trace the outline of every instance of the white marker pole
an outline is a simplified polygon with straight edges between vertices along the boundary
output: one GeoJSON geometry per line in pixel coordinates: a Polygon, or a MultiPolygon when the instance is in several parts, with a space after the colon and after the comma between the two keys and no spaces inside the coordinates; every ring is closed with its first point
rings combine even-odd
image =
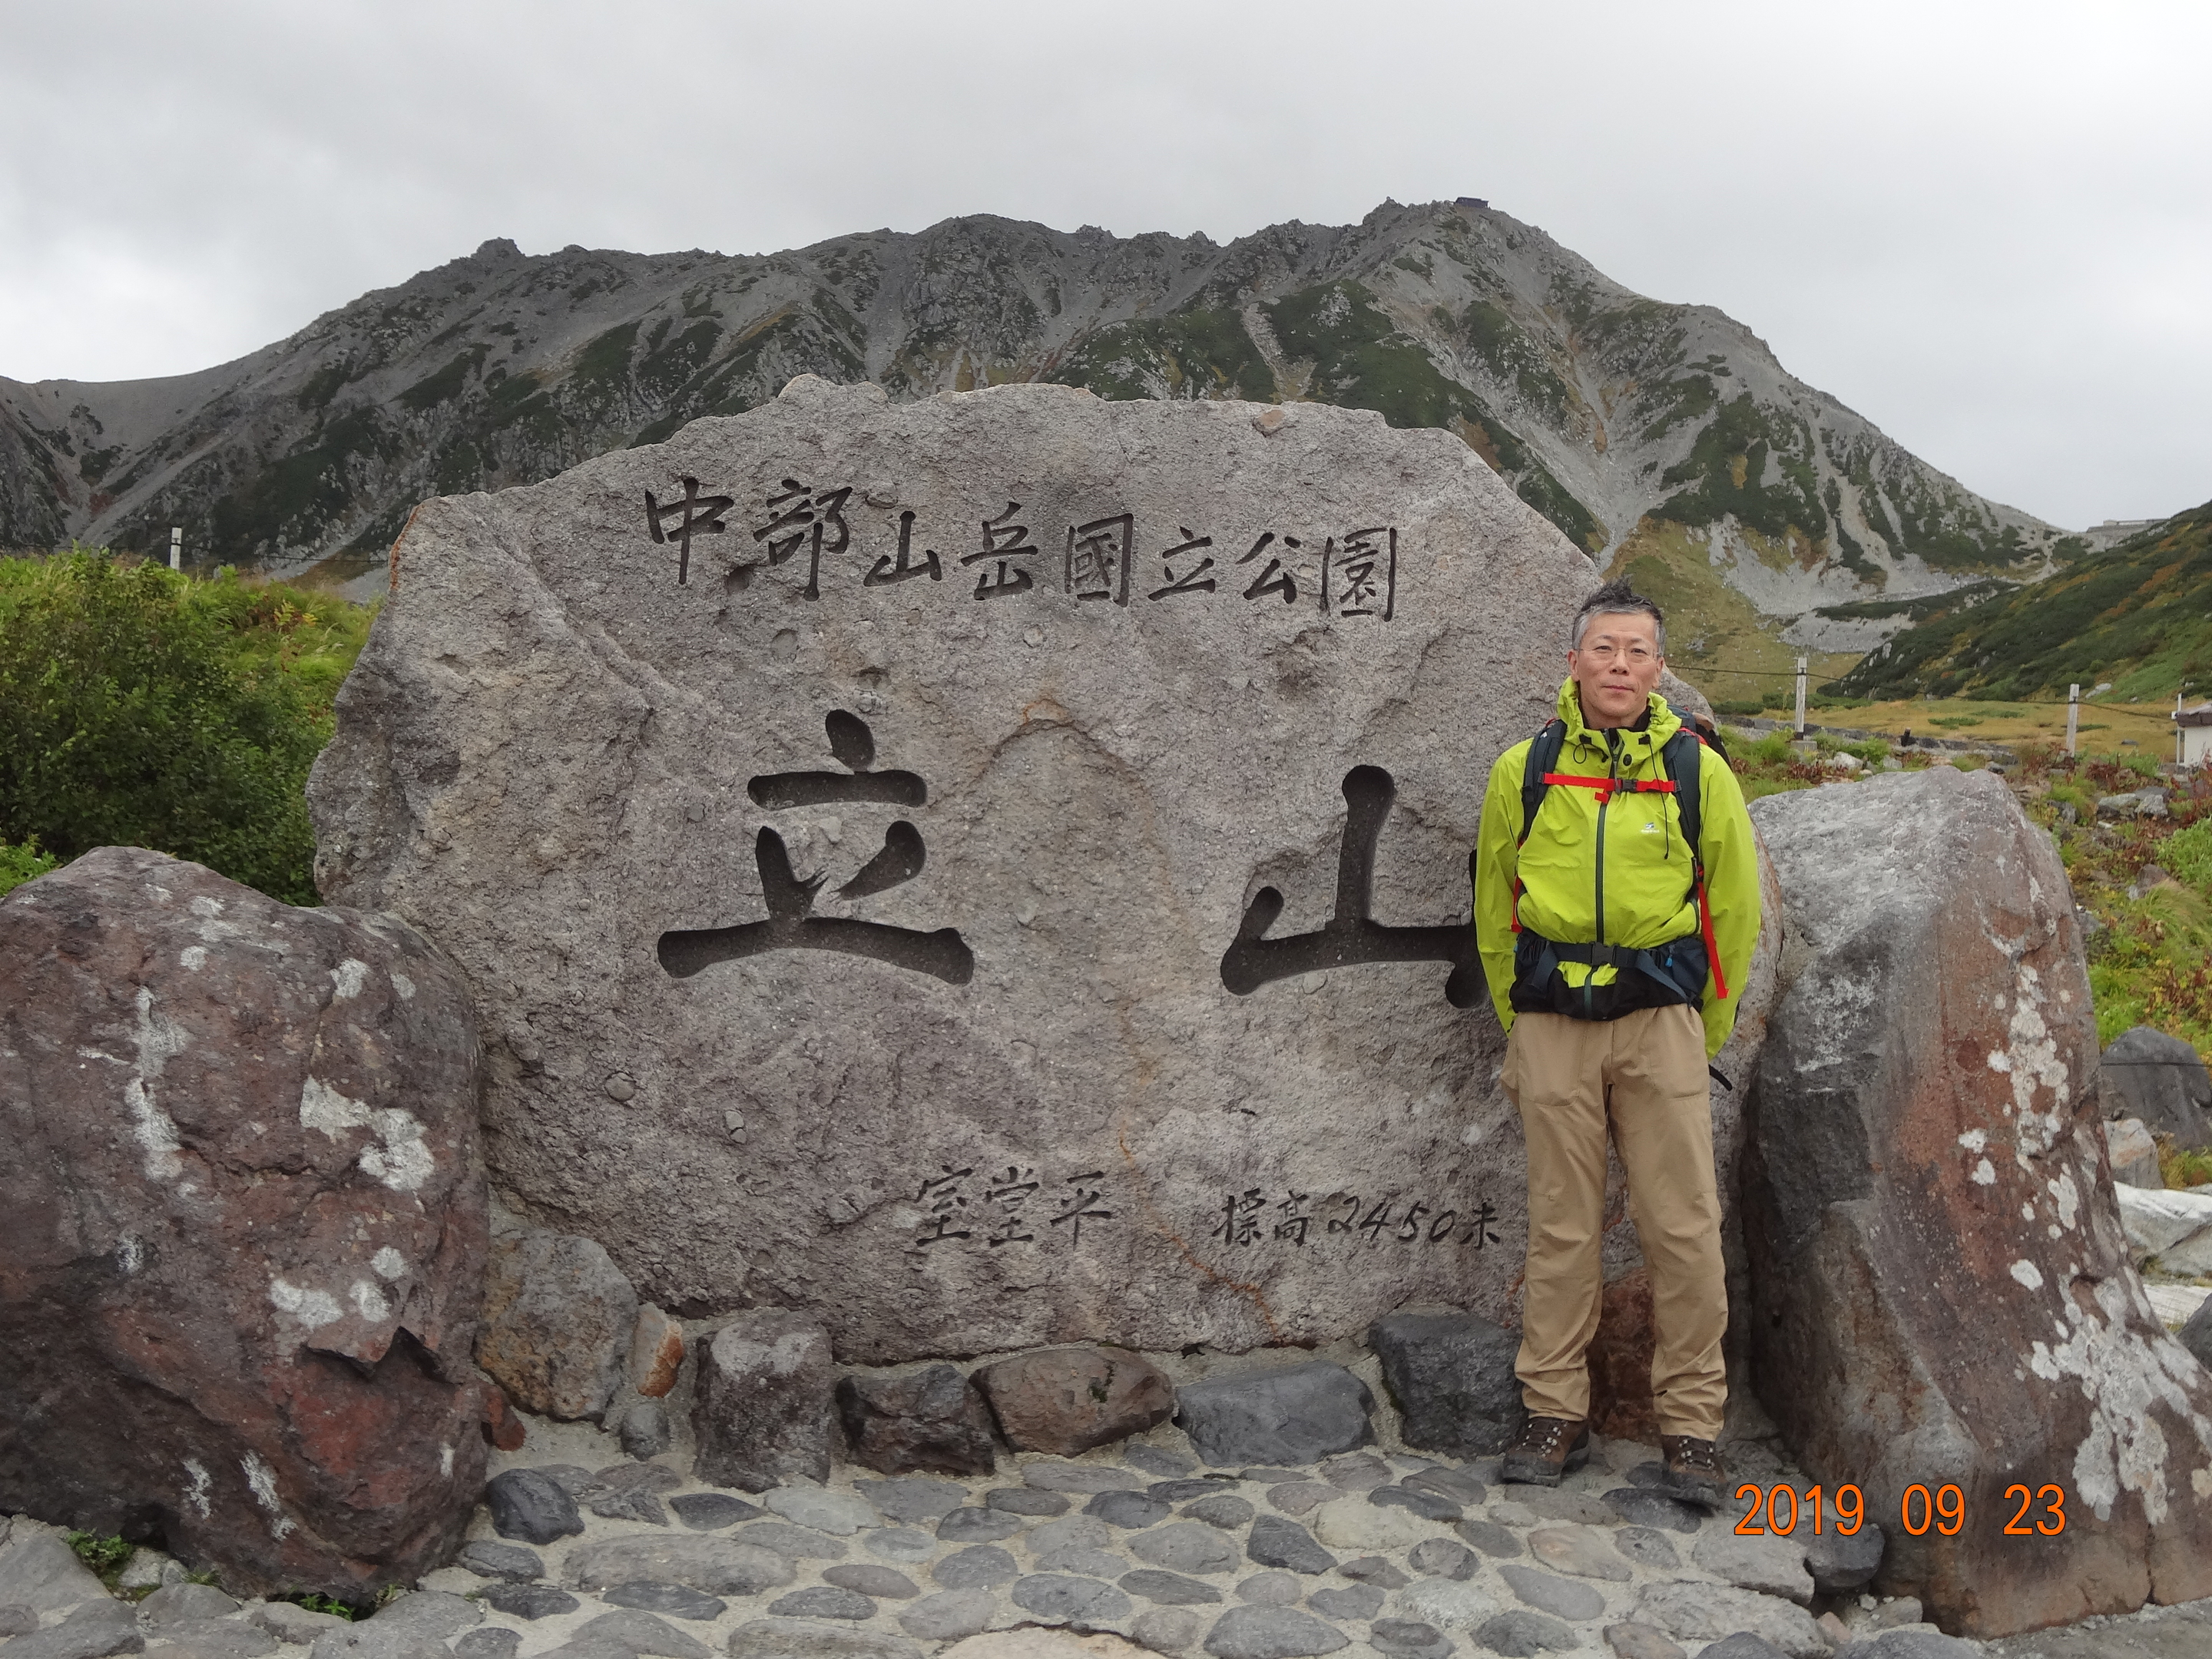
{"type": "Polygon", "coordinates": [[[2077,737],[2081,687],[2076,682],[2069,685],[2067,724],[2066,750],[2070,757],[2077,754],[2077,737]]]}
{"type": "Polygon", "coordinates": [[[173,571],[181,571],[182,529],[179,526],[172,526],[170,530],[168,565],[173,571]]]}
{"type": "Polygon", "coordinates": [[[1807,720],[1808,670],[1808,658],[1802,656],[1796,660],[1796,678],[1795,737],[1801,741],[1805,738],[1807,720]]]}

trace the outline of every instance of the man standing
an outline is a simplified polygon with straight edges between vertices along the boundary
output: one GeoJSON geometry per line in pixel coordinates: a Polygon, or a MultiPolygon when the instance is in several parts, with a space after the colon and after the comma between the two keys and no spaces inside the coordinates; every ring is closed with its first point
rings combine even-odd
{"type": "Polygon", "coordinates": [[[1723,1502],[1725,1475],[1716,1449],[1727,1394],[1722,1343],[1727,1316],[1707,1066],[1729,1035],[1760,920],[1756,847],[1740,788],[1725,758],[1702,743],[1656,693],[1663,665],[1663,619],[1658,606],[1617,580],[1591,593],[1576,617],[1554,723],[1498,759],[1487,781],[1474,875],[1474,914],[1482,963],[1508,1043],[1501,1083],[1520,1111],[1528,1148],[1529,1225],[1518,1374],[1529,1419],[1504,1460],[1503,1480],[1551,1486],[1589,1458],[1587,1350],[1598,1326],[1607,1129],[1628,1176],[1632,1212],[1652,1283],[1656,1345],[1651,1378],[1670,1492],[1714,1508],[1723,1502]]]}

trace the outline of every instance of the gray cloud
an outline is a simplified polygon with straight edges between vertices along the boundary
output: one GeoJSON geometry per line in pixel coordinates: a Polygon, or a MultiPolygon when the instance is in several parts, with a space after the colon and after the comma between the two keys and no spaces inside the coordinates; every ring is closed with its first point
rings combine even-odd
{"type": "Polygon", "coordinates": [[[963,212],[1230,238],[1278,220],[1350,221],[1382,201],[1481,194],[1655,298],[1715,304],[1755,328],[1788,365],[1975,489],[2065,524],[2171,512],[2212,495],[2212,314],[2202,272],[2212,267],[2212,116],[2192,80],[2212,55],[2212,15],[2197,4],[1861,4],[1812,8],[1586,0],[1577,7],[1162,3],[764,6],[672,0],[617,8],[566,1],[47,5],[0,0],[0,87],[11,133],[0,168],[0,374],[121,379],[204,368],[288,334],[320,311],[507,234],[533,252],[567,245],[760,252],[882,224],[908,230],[963,212]]]}

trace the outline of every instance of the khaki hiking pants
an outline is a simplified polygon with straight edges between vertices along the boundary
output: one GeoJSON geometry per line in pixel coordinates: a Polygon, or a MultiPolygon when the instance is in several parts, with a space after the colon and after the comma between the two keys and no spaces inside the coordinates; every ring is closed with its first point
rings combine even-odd
{"type": "Polygon", "coordinates": [[[1627,1176],[1631,1210],[1652,1284],[1656,1344],[1650,1378],[1662,1433],[1717,1440],[1727,1394],[1723,1349],[1727,1310],[1702,1018],[1692,1007],[1679,1006],[1636,1011],[1612,1022],[1581,1021],[1553,1013],[1518,1012],[1510,1030],[1501,1083],[1520,1111],[1528,1149],[1529,1225],[1523,1302],[1523,1338],[1516,1368],[1530,1413],[1579,1421],[1589,1418],[1590,1389],[1585,1354],[1599,1325],[1607,1127],[1627,1176]]]}

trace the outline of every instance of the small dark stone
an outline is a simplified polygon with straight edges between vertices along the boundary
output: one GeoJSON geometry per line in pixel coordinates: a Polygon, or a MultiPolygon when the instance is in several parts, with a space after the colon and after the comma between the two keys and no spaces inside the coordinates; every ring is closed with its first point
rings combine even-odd
{"type": "Polygon", "coordinates": [[[1164,1570],[1146,1568],[1128,1572],[1118,1581],[1124,1590],[1152,1602],[1170,1605],[1203,1605],[1217,1603],[1223,1598],[1217,1589],[1182,1575],[1164,1570]]]}
{"type": "Polygon", "coordinates": [[[1518,1598],[1529,1606],[1564,1620],[1589,1620],[1601,1615],[1605,1604],[1602,1594],[1586,1583],[1523,1565],[1508,1564],[1498,1571],[1518,1598]]]}
{"type": "Polygon", "coordinates": [[[1514,1370],[1521,1334],[1474,1316],[1398,1314],[1378,1319],[1369,1329],[1369,1344],[1381,1361],[1385,1387],[1401,1413],[1403,1441],[1408,1446],[1465,1458],[1500,1452],[1510,1443],[1522,1419],[1520,1386],[1514,1370]]]}
{"type": "Polygon", "coordinates": [[[1336,1569],[1339,1575],[1386,1590],[1402,1588],[1411,1581],[1382,1556],[1370,1555],[1345,1562],[1336,1569]]]}
{"type": "Polygon", "coordinates": [[[840,1588],[878,1599],[908,1600],[920,1595],[919,1588],[906,1576],[894,1569],[873,1564],[844,1564],[830,1567],[823,1573],[823,1581],[840,1588]]]}
{"type": "Polygon", "coordinates": [[[1107,1492],[1094,1495],[1085,1505],[1083,1512],[1117,1527],[1133,1530],[1151,1527],[1167,1518],[1171,1512],[1170,1505],[1139,1492],[1107,1492]]]}
{"type": "Polygon", "coordinates": [[[1455,1529],[1461,1538],[1486,1556],[1502,1559],[1512,1559],[1523,1553],[1520,1540],[1510,1529],[1500,1524],[1482,1519],[1468,1519],[1457,1523],[1455,1529]]]}
{"type": "Polygon", "coordinates": [[[1218,1659],[1297,1659],[1334,1653],[1348,1644],[1346,1636],[1304,1611],[1293,1607],[1247,1605],[1231,1608],[1214,1626],[1204,1643],[1205,1651],[1218,1659]]]}
{"type": "Polygon", "coordinates": [[[1435,1492],[1401,1486],[1376,1487],[1368,1493],[1368,1502],[1375,1506],[1403,1508],[1430,1520],[1444,1522],[1455,1522],[1462,1518],[1462,1510],[1458,1504],[1435,1492]]]}
{"type": "Polygon", "coordinates": [[[1705,1518],[1703,1511],[1657,1492],[1633,1486],[1614,1489],[1603,1494],[1603,1503],[1626,1521],[1682,1534],[1695,1534],[1705,1518]]]}
{"type": "Polygon", "coordinates": [[[475,1540],[462,1547],[455,1564],[479,1576],[515,1583],[526,1583],[544,1577],[543,1559],[533,1551],[519,1546],[487,1540],[475,1540]]]}
{"type": "Polygon", "coordinates": [[[659,1496],[641,1486],[622,1490],[610,1491],[586,1499],[586,1507],[599,1517],[665,1527],[670,1523],[659,1496]]]}
{"type": "Polygon", "coordinates": [[[1479,1568],[1479,1557],[1463,1546],[1443,1539],[1429,1539],[1413,1547],[1408,1560],[1416,1571],[1425,1576],[1463,1581],[1472,1577],[1479,1568]]]}
{"type": "Polygon", "coordinates": [[[1128,1597],[1113,1585],[1091,1577],[1053,1574],[1035,1574],[1018,1579],[1011,1593],[1015,1604],[1042,1618],[1066,1620],[1073,1623],[1101,1624],[1126,1618],[1133,1608],[1128,1597]]]}
{"type": "Polygon", "coordinates": [[[1491,1650],[1509,1659],[1528,1659],[1543,1651],[1571,1651],[1580,1644],[1571,1627],[1561,1620],[1540,1613],[1516,1609],[1499,1613],[1484,1623],[1476,1633],[1476,1639],[1491,1650]]]}
{"type": "Polygon", "coordinates": [[[1831,1528],[1806,1541],[1805,1562],[1817,1590],[1830,1595],[1861,1590],[1870,1582],[1879,1569],[1886,1547],[1886,1536],[1879,1524],[1869,1520],[1863,1522],[1856,1534],[1845,1535],[1831,1528]]]}
{"type": "MultiPolygon", "coordinates": [[[[1710,1644],[1702,1650],[1701,1659],[1788,1659],[1785,1652],[1755,1632],[1741,1630],[1710,1644]]],[[[1905,1656],[1899,1653],[1895,1659],[1905,1659],[1905,1656]]],[[[1891,1656],[1884,1653],[1883,1659],[1891,1659],[1891,1656]]]]}
{"type": "Polygon", "coordinates": [[[1330,1455],[1370,1443],[1374,1437],[1369,1417],[1373,1398],[1364,1384],[1343,1367],[1327,1361],[1314,1361],[1297,1366],[1211,1378],[1178,1389],[1176,1418],[1200,1457],[1212,1467],[1233,1467],[1245,1463],[1313,1463],[1330,1455]]]}
{"type": "Polygon", "coordinates": [[[543,1469],[526,1468],[505,1471],[488,1482],[483,1495],[495,1529],[501,1537],[538,1545],[550,1544],[562,1537],[582,1533],[585,1526],[574,1498],[543,1469]]]}
{"type": "Polygon", "coordinates": [[[1337,1566],[1337,1559],[1316,1541],[1308,1528],[1281,1516],[1261,1516],[1254,1522],[1247,1541],[1247,1557],[1260,1565],[1281,1568],[1310,1576],[1326,1572],[1337,1566]]]}
{"type": "Polygon", "coordinates": [[[700,1531],[714,1530],[757,1518],[767,1512],[760,1506],[720,1493],[690,1493],[669,1498],[669,1505],[686,1528],[700,1531]]]}
{"type": "Polygon", "coordinates": [[[1012,1581],[1019,1571],[1012,1554],[994,1546],[984,1545],[965,1548],[938,1562],[931,1571],[934,1581],[946,1589],[988,1588],[1012,1581]]]}
{"type": "Polygon", "coordinates": [[[1123,1449],[1122,1455],[1125,1462],[1146,1473],[1165,1478],[1172,1478],[1186,1474],[1195,1467],[1194,1460],[1177,1452],[1133,1443],[1123,1449]]]}
{"type": "Polygon", "coordinates": [[[464,1632],[452,1645],[457,1659],[513,1659],[520,1645],[521,1632],[497,1626],[485,1626],[464,1632]]]}
{"type": "Polygon", "coordinates": [[[1397,1620],[1380,1620],[1370,1626],[1369,1643],[1378,1652],[1397,1659],[1446,1659],[1455,1645],[1434,1627],[1422,1622],[1397,1620]]]}
{"type": "Polygon", "coordinates": [[[665,1407],[657,1399],[635,1402],[623,1414],[618,1436],[624,1452],[636,1459],[648,1459],[666,1452],[672,1442],[672,1431],[665,1407]]]}
{"type": "Polygon", "coordinates": [[[1255,1516],[1255,1508],[1249,1501],[1231,1492],[1218,1492],[1186,1506],[1180,1513],[1224,1530],[1234,1530],[1249,1522],[1255,1516]]]}
{"type": "Polygon", "coordinates": [[[936,1520],[965,1503],[965,1489],[956,1485],[918,1476],[891,1480],[856,1481],[856,1489],[890,1520],[908,1523],[936,1520]]]}
{"type": "Polygon", "coordinates": [[[1485,1503],[1489,1488],[1472,1470],[1432,1467],[1407,1476],[1402,1483],[1407,1488],[1431,1492],[1466,1508],[1485,1503]]]}
{"type": "Polygon", "coordinates": [[[836,1382],[836,1401],[854,1460],[890,1475],[924,1471],[963,1475],[992,1474],[996,1454],[991,1413],[981,1393],[956,1367],[939,1362],[917,1371],[889,1376],[846,1375],[836,1382]]]}
{"type": "Polygon", "coordinates": [[[685,1585],[648,1582],[635,1582],[614,1585],[599,1593],[602,1600],[614,1606],[643,1610],[692,1620],[713,1620],[726,1610],[725,1601],[685,1585]]]}
{"type": "Polygon", "coordinates": [[[1362,1621],[1370,1620],[1382,1607],[1385,1590],[1370,1583],[1341,1588],[1316,1590],[1307,1598],[1309,1607],[1322,1616],[1333,1620],[1362,1621]]]}
{"type": "Polygon", "coordinates": [[[1147,1489],[1147,1495],[1164,1503],[1174,1504],[1204,1498],[1231,1488],[1236,1483],[1228,1478],[1206,1476],[1158,1481],[1147,1489]]]}
{"type": "Polygon", "coordinates": [[[867,1596],[834,1586],[825,1584],[806,1588],[787,1594],[770,1604],[768,1612],[771,1617],[811,1618],[851,1620],[866,1620],[874,1613],[874,1604],[867,1596]]]}
{"type": "Polygon", "coordinates": [[[482,1591],[478,1599],[504,1614],[530,1620],[576,1611],[581,1605],[576,1597],[553,1586],[540,1583],[526,1584],[495,1583],[482,1591]]]}
{"type": "Polygon", "coordinates": [[[957,1508],[943,1516],[935,1531],[939,1540],[955,1543],[994,1542],[1022,1531],[1022,1522],[1016,1515],[997,1509],[957,1508]]]}
{"type": "Polygon", "coordinates": [[[1062,1493],[1024,1486],[996,1489],[987,1494],[984,1502],[987,1508],[1021,1516],[1036,1517],[1052,1517],[1065,1514],[1072,1506],[1071,1500],[1062,1493]]]}
{"type": "Polygon", "coordinates": [[[1643,1526],[1623,1526],[1613,1534],[1615,1547],[1624,1557],[1640,1564],[1663,1570],[1674,1570],[1680,1566],[1679,1554],[1663,1532],[1643,1526]]]}

